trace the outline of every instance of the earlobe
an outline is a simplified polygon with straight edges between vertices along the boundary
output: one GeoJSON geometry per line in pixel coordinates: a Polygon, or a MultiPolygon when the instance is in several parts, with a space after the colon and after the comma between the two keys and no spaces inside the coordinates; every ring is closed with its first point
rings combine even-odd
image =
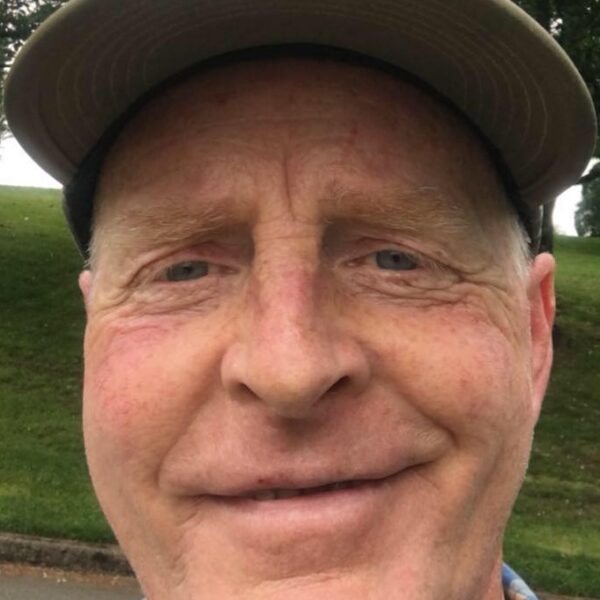
{"type": "Polygon", "coordinates": [[[535,257],[530,267],[528,287],[528,294],[530,310],[530,321],[532,381],[532,397],[533,407],[537,416],[540,410],[548,382],[551,368],[553,355],[552,332],[555,315],[555,303],[554,282],[555,262],[553,257],[546,252],[535,257]]]}
{"type": "Polygon", "coordinates": [[[80,273],[78,281],[79,287],[83,297],[84,303],[87,309],[91,293],[92,283],[92,274],[90,270],[86,269],[80,273]]]}

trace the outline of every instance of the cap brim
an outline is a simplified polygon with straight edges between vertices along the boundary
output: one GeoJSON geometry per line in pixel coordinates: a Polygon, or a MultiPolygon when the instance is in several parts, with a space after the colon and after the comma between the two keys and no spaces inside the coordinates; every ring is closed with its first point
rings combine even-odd
{"type": "Polygon", "coordinates": [[[419,77],[454,103],[498,149],[519,188],[524,201],[533,206],[547,202],[576,181],[587,164],[594,147],[596,131],[595,114],[587,88],[565,53],[535,22],[509,0],[375,0],[135,0],[72,0],[45,22],[19,54],[6,84],[5,109],[13,134],[40,165],[62,183],[69,183],[81,162],[111,123],[144,93],[171,76],[200,61],[240,49],[279,44],[317,44],[351,50],[391,63],[419,77]]]}

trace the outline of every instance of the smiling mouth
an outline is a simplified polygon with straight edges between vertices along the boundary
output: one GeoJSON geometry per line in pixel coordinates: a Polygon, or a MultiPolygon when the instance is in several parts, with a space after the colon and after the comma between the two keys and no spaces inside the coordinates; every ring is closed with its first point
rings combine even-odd
{"type": "Polygon", "coordinates": [[[260,490],[248,493],[242,497],[260,501],[264,501],[286,499],[301,496],[309,496],[324,493],[352,489],[363,485],[368,482],[364,480],[347,481],[337,482],[330,484],[307,488],[293,489],[278,489],[260,490]]]}

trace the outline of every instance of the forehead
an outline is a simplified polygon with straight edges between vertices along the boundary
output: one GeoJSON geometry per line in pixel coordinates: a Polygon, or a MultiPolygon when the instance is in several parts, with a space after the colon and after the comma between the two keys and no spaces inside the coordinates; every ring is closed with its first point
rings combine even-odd
{"type": "Polygon", "coordinates": [[[104,207],[119,204],[119,211],[140,202],[146,209],[194,194],[194,200],[205,194],[240,197],[252,190],[256,173],[272,167],[272,171],[284,169],[292,185],[302,186],[307,181],[324,189],[346,184],[367,198],[369,186],[422,190],[426,187],[455,205],[458,201],[477,220],[497,211],[501,184],[482,144],[467,124],[445,104],[413,83],[367,67],[324,60],[289,58],[231,64],[196,74],[171,87],[146,105],[129,123],[106,159],[100,182],[99,201],[104,207]]]}

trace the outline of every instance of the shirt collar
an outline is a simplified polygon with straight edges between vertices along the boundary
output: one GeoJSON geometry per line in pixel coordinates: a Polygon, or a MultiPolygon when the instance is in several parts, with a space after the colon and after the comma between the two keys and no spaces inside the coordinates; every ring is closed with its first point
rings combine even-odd
{"type": "Polygon", "coordinates": [[[502,581],[505,598],[507,600],[537,600],[537,596],[533,592],[515,571],[512,570],[508,565],[504,564],[502,568],[502,581]]]}

